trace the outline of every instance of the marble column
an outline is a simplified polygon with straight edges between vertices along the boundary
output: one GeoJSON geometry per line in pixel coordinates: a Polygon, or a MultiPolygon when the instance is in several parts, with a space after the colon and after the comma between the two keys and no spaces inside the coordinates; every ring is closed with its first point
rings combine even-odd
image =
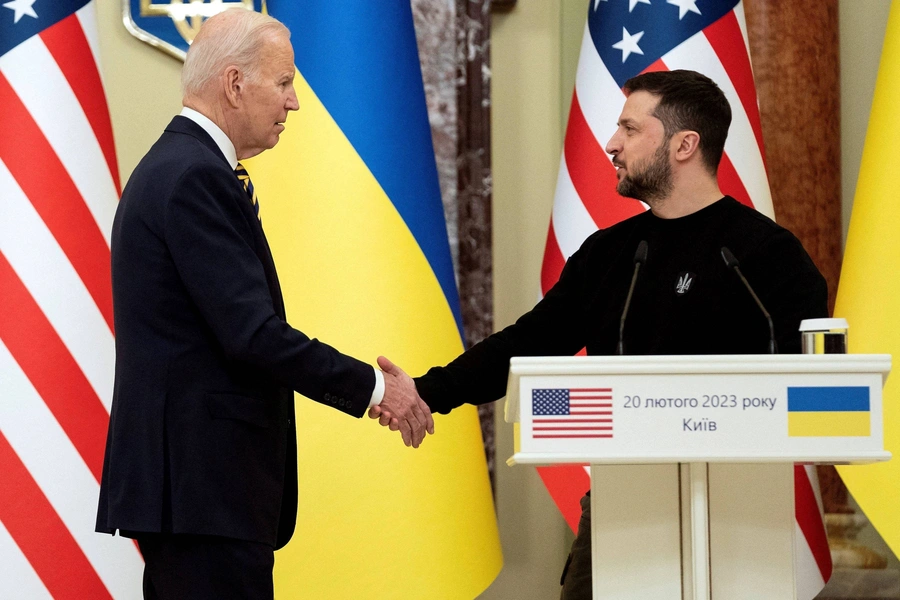
{"type": "MultiPolygon", "coordinates": [[[[459,288],[465,347],[470,347],[491,333],[493,324],[492,287],[490,119],[490,0],[413,0],[412,5],[425,92],[451,251],[459,288]]],[[[494,459],[494,404],[479,407],[485,450],[492,479],[494,459]]]]}
{"type": "MultiPolygon", "coordinates": [[[[492,333],[493,324],[492,247],[491,196],[492,192],[490,118],[490,0],[457,0],[457,48],[459,121],[458,126],[459,144],[458,155],[459,241],[459,286],[466,347],[470,347],[492,333]]],[[[494,428],[494,403],[478,407],[489,471],[493,482],[495,455],[494,428]]]]}

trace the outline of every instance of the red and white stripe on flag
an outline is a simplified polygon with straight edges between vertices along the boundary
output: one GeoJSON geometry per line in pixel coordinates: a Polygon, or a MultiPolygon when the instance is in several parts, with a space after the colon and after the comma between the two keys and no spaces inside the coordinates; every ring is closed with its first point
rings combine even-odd
{"type": "Polygon", "coordinates": [[[112,130],[99,70],[95,1],[59,0],[47,4],[21,0],[0,5],[0,295],[0,474],[0,597],[45,598],[127,598],[139,595],[143,560],[132,542],[93,532],[114,376],[114,339],[111,294],[109,236],[120,189],[112,130]]]}
{"type": "MultiPolygon", "coordinates": [[[[733,118],[718,176],[723,192],[773,218],[756,93],[752,75],[742,1],[734,0],[670,0],[650,3],[642,0],[591,0],[582,44],[541,275],[543,295],[557,282],[565,262],[590,234],[646,210],[641,202],[620,197],[615,191],[617,178],[605,145],[614,132],[624,101],[622,85],[628,77],[649,71],[689,69],[706,74],[720,86],[732,106],[733,118]]],[[[797,598],[809,600],[821,590],[831,573],[832,567],[823,524],[814,469],[795,468],[797,598]]],[[[576,530],[580,515],[579,499],[590,486],[589,471],[582,466],[540,467],[538,472],[569,525],[576,530]]]]}

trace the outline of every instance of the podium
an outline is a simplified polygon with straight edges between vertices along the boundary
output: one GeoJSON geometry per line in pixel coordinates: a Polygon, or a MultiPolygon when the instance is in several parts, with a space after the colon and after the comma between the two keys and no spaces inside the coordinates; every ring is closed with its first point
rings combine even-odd
{"type": "Polygon", "coordinates": [[[794,600],[797,596],[793,561],[798,530],[794,508],[794,464],[858,464],[889,460],[883,444],[882,389],[892,363],[889,355],[843,355],[618,356],[608,357],[516,357],[511,360],[505,417],[515,428],[515,452],[507,464],[587,464],[590,471],[594,599],[622,600],[794,600]]]}

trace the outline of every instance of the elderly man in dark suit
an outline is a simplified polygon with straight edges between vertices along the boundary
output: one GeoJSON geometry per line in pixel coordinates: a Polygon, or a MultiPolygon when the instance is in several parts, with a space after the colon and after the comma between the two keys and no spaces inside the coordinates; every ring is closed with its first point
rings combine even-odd
{"type": "Polygon", "coordinates": [[[293,85],[295,68],[288,30],[279,21],[250,11],[230,10],[206,21],[186,57],[182,78],[185,107],[132,173],[118,208],[112,234],[112,269],[117,353],[116,377],[96,530],[136,538],[145,559],[144,590],[145,598],[272,598],[274,550],[286,544],[294,531],[297,503],[297,472],[293,390],[358,418],[378,403],[401,416],[404,443],[417,447],[433,428],[432,417],[407,376],[383,358],[384,373],[288,326],[276,271],[258,215],[252,184],[239,162],[275,146],[289,112],[299,108],[293,85]]]}

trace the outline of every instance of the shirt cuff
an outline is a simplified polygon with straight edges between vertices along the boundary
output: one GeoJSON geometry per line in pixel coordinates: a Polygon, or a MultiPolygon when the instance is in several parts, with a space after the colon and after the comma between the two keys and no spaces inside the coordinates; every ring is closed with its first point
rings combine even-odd
{"type": "Polygon", "coordinates": [[[369,404],[369,408],[379,405],[383,399],[385,388],[384,375],[380,370],[373,367],[375,374],[375,386],[373,390],[371,399],[369,404]]]}

